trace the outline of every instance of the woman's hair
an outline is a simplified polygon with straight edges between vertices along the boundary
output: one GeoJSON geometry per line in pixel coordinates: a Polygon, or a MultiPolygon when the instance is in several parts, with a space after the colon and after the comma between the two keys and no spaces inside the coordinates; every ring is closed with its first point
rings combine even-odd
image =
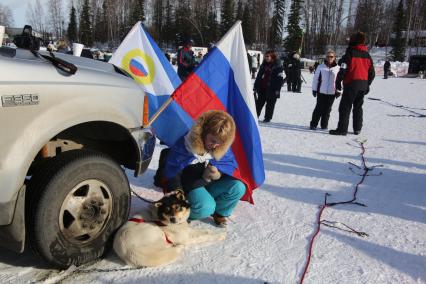
{"type": "Polygon", "coordinates": [[[212,155],[217,161],[223,157],[234,141],[236,129],[235,123],[232,117],[227,112],[216,110],[213,110],[202,113],[192,127],[189,136],[189,142],[192,153],[202,154],[206,152],[204,142],[207,135],[209,134],[213,135],[221,141],[221,144],[211,152],[212,155]]]}
{"type": "Polygon", "coordinates": [[[220,140],[221,144],[211,151],[212,157],[219,161],[225,154],[234,141],[235,135],[235,122],[229,114],[220,110],[210,110],[200,115],[192,127],[188,137],[191,150],[193,153],[202,154],[206,152],[204,141],[208,133],[220,140]]]}
{"type": "Polygon", "coordinates": [[[336,56],[336,54],[334,50],[330,49],[328,49],[326,53],[326,55],[330,54],[334,54],[332,55],[336,56]]]}
{"type": "Polygon", "coordinates": [[[207,112],[203,114],[202,134],[201,134],[203,139],[208,135],[206,134],[211,134],[218,138],[219,140],[223,142],[229,139],[229,137],[235,137],[235,124],[233,118],[227,113],[223,111],[216,110],[212,110],[207,112]]]}
{"type": "Polygon", "coordinates": [[[269,50],[267,51],[266,51],[265,55],[268,55],[268,53],[271,57],[272,61],[276,61],[277,57],[277,54],[275,50],[269,50]]]}

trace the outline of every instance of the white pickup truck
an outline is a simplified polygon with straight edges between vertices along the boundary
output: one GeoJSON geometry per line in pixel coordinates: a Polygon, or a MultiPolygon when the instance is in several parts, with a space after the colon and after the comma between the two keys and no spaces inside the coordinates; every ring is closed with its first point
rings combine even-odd
{"type": "Polygon", "coordinates": [[[0,245],[22,253],[27,243],[35,253],[54,266],[64,268],[93,260],[103,255],[109,247],[113,234],[128,217],[130,202],[130,187],[124,168],[134,170],[135,177],[145,172],[151,159],[155,144],[155,138],[150,129],[142,127],[144,93],[136,82],[125,72],[111,64],[57,53],[40,52],[2,47],[0,51],[0,230],[0,245]]]}

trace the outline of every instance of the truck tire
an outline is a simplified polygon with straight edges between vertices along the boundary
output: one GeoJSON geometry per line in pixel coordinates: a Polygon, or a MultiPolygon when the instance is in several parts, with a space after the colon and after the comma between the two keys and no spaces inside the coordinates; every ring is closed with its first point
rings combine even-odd
{"type": "Polygon", "coordinates": [[[130,206],[130,190],[127,178],[123,170],[117,163],[107,156],[100,153],[78,150],[63,153],[49,161],[32,176],[28,189],[27,216],[28,241],[34,253],[56,267],[67,268],[72,265],[80,265],[94,260],[102,256],[111,244],[111,239],[116,230],[127,220],[130,206]]]}

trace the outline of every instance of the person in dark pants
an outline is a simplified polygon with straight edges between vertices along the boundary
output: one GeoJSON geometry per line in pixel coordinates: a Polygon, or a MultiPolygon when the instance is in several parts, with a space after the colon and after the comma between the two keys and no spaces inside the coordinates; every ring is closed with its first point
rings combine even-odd
{"type": "Polygon", "coordinates": [[[283,68],[281,63],[277,56],[276,52],[272,50],[268,50],[264,57],[264,61],[261,65],[254,84],[254,92],[257,93],[256,104],[257,116],[259,117],[261,113],[262,109],[266,102],[266,107],[265,114],[263,122],[270,122],[273,116],[275,104],[277,100],[280,96],[280,91],[282,86],[284,82],[283,73],[283,68]]]}
{"type": "Polygon", "coordinates": [[[326,58],[323,64],[320,64],[316,69],[313,80],[312,86],[312,90],[313,96],[317,98],[317,103],[314,110],[312,115],[312,119],[310,123],[310,129],[315,130],[320,120],[321,120],[321,129],[327,129],[331,110],[334,100],[340,96],[340,92],[336,91],[336,79],[340,68],[336,62],[335,53],[333,50],[329,50],[326,55],[326,58]]]}
{"type": "Polygon", "coordinates": [[[332,135],[347,135],[350,113],[353,106],[353,126],[354,134],[358,135],[361,131],[363,124],[363,108],[364,96],[369,92],[371,84],[375,77],[375,73],[372,59],[367,50],[365,43],[366,34],[362,32],[357,32],[350,37],[349,45],[343,57],[339,60],[340,70],[337,77],[336,85],[339,89],[343,80],[343,93],[339,108],[339,120],[337,129],[328,132],[332,135]]]}
{"type": "Polygon", "coordinates": [[[248,65],[249,67],[250,72],[251,72],[252,64],[252,59],[251,55],[247,52],[248,65]]]}
{"type": "Polygon", "coordinates": [[[391,65],[388,59],[387,59],[384,64],[384,79],[387,79],[388,77],[388,73],[389,75],[391,65]]]}
{"type": "Polygon", "coordinates": [[[291,84],[289,78],[290,78],[289,73],[290,75],[290,67],[289,67],[291,60],[291,56],[289,53],[289,55],[284,57],[283,60],[283,68],[285,75],[285,76],[287,79],[287,91],[290,92],[291,92],[291,84]]]}
{"type": "Polygon", "coordinates": [[[195,67],[195,63],[194,52],[192,51],[193,41],[191,40],[187,40],[182,48],[178,50],[177,56],[177,60],[178,68],[177,72],[182,82],[190,75],[195,67]]]}
{"type": "Polygon", "coordinates": [[[301,93],[301,82],[302,84],[301,75],[301,67],[300,56],[298,53],[294,53],[292,57],[288,66],[289,68],[289,83],[291,87],[291,91],[297,93],[301,93]]]}

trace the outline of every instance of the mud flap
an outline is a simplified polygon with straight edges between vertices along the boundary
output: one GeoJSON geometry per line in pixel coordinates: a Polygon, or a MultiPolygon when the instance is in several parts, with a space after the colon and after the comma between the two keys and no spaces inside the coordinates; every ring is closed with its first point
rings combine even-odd
{"type": "Polygon", "coordinates": [[[0,226],[0,246],[14,251],[20,253],[24,252],[25,242],[25,194],[26,188],[24,184],[20,189],[16,203],[13,218],[11,224],[2,226],[0,226]]]}

